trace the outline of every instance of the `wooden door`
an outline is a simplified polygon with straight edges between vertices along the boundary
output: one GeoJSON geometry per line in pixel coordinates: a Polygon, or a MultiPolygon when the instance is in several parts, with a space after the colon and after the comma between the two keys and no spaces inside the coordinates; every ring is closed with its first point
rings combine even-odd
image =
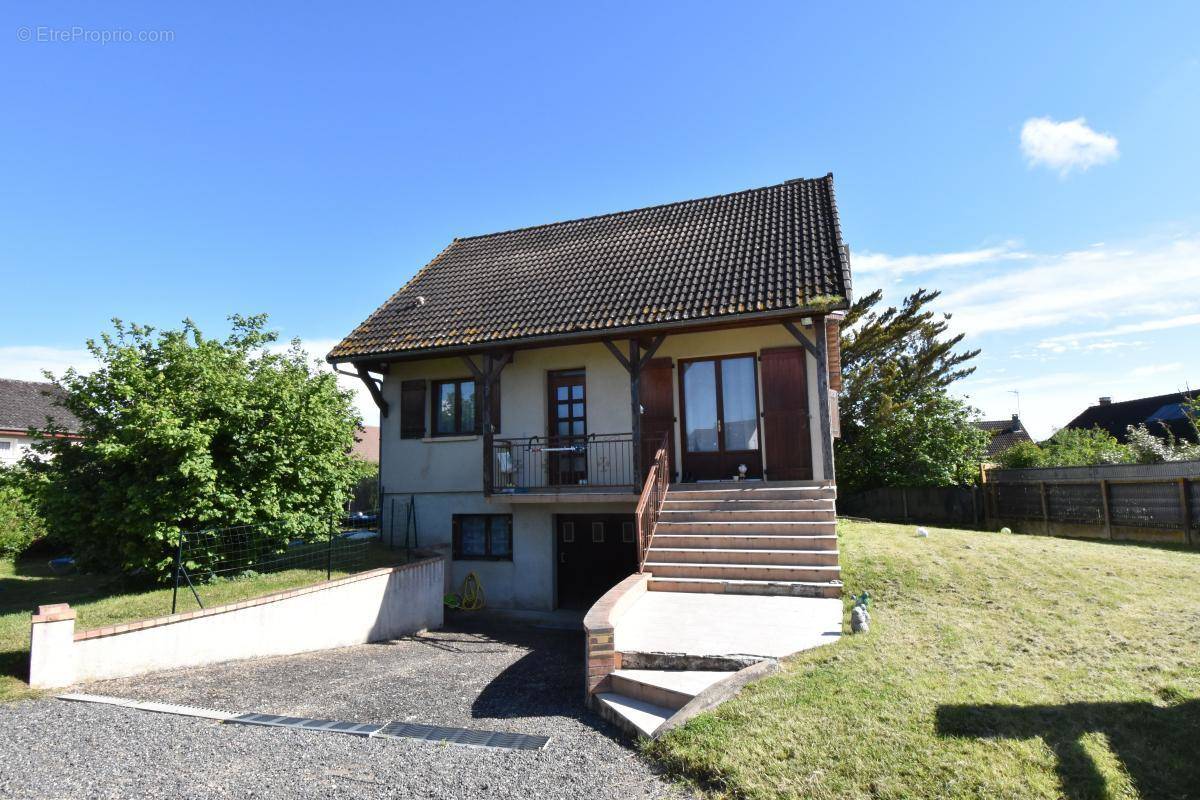
{"type": "Polygon", "coordinates": [[[801,347],[763,349],[761,356],[763,395],[763,423],[767,464],[766,477],[773,480],[809,480],[813,479],[812,444],[808,398],[806,353],[801,347]]]}
{"type": "Polygon", "coordinates": [[[650,361],[643,369],[640,376],[639,391],[641,405],[642,463],[641,478],[644,479],[654,461],[657,449],[665,436],[668,443],[668,458],[671,464],[670,471],[674,477],[674,448],[673,435],[675,419],[674,407],[673,364],[671,358],[657,358],[650,361]]]}
{"type": "Polygon", "coordinates": [[[548,376],[548,438],[546,450],[548,475],[550,485],[578,485],[587,482],[587,439],[585,371],[580,369],[552,372],[548,376]]]}
{"type": "Polygon", "coordinates": [[[683,433],[683,480],[729,480],[739,473],[739,466],[746,466],[746,478],[761,478],[762,473],[755,357],[751,354],[680,361],[681,426],[683,433]]]}
{"type": "Polygon", "coordinates": [[[560,608],[587,609],[617,583],[637,570],[637,550],[634,517],[630,515],[596,514],[592,515],[556,515],[557,587],[558,604],[560,608]]]}

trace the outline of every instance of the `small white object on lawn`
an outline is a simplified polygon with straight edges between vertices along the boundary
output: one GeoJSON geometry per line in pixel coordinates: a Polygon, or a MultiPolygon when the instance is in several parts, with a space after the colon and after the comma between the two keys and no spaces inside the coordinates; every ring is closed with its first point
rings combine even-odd
{"type": "Polygon", "coordinates": [[[1010,528],[1006,526],[1007,527],[1002,527],[999,532],[1002,534],[1011,534],[1012,532],[1010,528]]]}
{"type": "Polygon", "coordinates": [[[927,538],[929,535],[929,531],[924,527],[918,527],[916,532],[916,536],[920,538],[927,538]]]}

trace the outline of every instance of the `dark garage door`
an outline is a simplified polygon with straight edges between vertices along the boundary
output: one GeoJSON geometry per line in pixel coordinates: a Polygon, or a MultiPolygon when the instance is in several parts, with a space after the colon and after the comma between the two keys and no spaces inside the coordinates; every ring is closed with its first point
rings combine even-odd
{"type": "Polygon", "coordinates": [[[615,584],[635,571],[637,566],[634,518],[631,514],[600,514],[596,515],[556,515],[556,540],[558,603],[561,608],[586,609],[615,584]]]}

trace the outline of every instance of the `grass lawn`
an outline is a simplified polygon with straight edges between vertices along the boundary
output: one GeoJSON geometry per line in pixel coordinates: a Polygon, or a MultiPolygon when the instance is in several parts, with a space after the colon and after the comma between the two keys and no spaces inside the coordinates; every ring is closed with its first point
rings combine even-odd
{"type": "MultiPolygon", "coordinates": [[[[169,614],[171,609],[171,588],[132,592],[122,591],[110,576],[84,575],[54,576],[43,559],[22,561],[0,560],[0,703],[38,694],[27,685],[29,649],[30,614],[40,604],[67,602],[77,611],[76,631],[169,614]]],[[[221,581],[199,587],[201,599],[209,607],[315,583],[326,579],[326,570],[296,569],[242,579],[221,581]]],[[[368,551],[361,569],[400,563],[404,554],[375,543],[368,551]]],[[[179,612],[198,609],[198,605],[186,587],[179,590],[179,612]]],[[[333,570],[333,576],[339,577],[349,573],[333,570]]]]}
{"type": "Polygon", "coordinates": [[[869,590],[874,600],[871,631],[790,659],[779,674],[745,689],[740,697],[653,743],[649,750],[675,772],[721,797],[883,798],[1200,797],[1200,552],[1030,536],[934,529],[928,539],[917,539],[911,526],[841,522],[841,564],[848,593],[869,590]]]}

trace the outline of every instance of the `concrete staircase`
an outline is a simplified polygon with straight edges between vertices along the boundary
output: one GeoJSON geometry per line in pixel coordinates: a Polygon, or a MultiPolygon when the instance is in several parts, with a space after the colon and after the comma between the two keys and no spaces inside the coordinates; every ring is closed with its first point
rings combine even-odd
{"type": "Polygon", "coordinates": [[[646,557],[645,571],[651,573],[649,591],[758,594],[840,598],[841,586],[837,547],[835,505],[836,488],[826,481],[783,484],[686,484],[670,486],[646,557]]]}
{"type": "Polygon", "coordinates": [[[628,732],[641,737],[652,738],[662,725],[697,695],[714,684],[734,675],[734,671],[619,669],[609,674],[609,690],[596,694],[596,707],[600,714],[628,732]]]}

